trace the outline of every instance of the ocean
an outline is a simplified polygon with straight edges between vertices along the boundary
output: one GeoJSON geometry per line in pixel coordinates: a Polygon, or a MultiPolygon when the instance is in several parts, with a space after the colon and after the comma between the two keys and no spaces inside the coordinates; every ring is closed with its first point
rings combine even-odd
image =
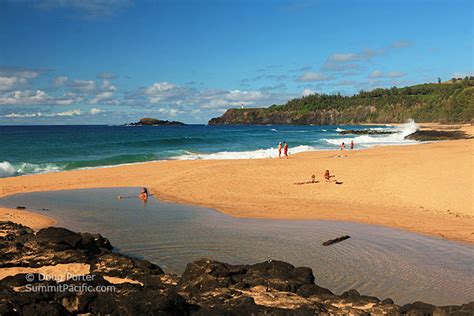
{"type": "Polygon", "coordinates": [[[342,141],[348,143],[353,140],[357,149],[363,149],[378,145],[411,144],[415,141],[404,140],[405,136],[415,131],[417,127],[414,121],[401,126],[395,127],[385,125],[363,126],[275,126],[218,126],[196,125],[174,126],[107,126],[103,125],[59,126],[0,126],[0,177],[5,177],[88,168],[94,168],[159,160],[212,159],[252,159],[276,157],[278,142],[288,142],[290,155],[300,152],[317,150],[338,149],[342,141]],[[396,134],[382,135],[339,135],[340,130],[361,129],[395,130],[396,134]]]}

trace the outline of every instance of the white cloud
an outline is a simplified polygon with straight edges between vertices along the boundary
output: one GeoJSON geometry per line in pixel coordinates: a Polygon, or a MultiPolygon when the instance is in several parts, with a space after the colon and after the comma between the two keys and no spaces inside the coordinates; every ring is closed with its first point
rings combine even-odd
{"type": "Polygon", "coordinates": [[[297,81],[303,82],[320,81],[325,81],[330,80],[333,78],[329,76],[322,73],[316,72],[306,72],[301,75],[301,76],[297,78],[297,81]]]}
{"type": "Polygon", "coordinates": [[[15,77],[23,78],[28,79],[33,79],[39,76],[41,72],[40,70],[16,67],[0,67],[0,76],[15,77]]]}
{"type": "Polygon", "coordinates": [[[335,54],[331,54],[328,58],[329,61],[334,62],[346,62],[360,60],[360,56],[358,54],[350,53],[333,53],[335,54]]]}
{"type": "Polygon", "coordinates": [[[61,9],[66,8],[75,10],[79,13],[81,17],[85,18],[90,19],[96,18],[104,16],[110,16],[132,5],[133,1],[131,0],[86,0],[88,1],[80,0],[43,0],[41,1],[36,1],[32,2],[35,7],[42,9],[50,10],[55,9],[61,9]]]}
{"type": "Polygon", "coordinates": [[[342,72],[346,72],[349,70],[354,70],[360,68],[360,65],[366,62],[371,60],[376,57],[385,55],[392,51],[396,49],[400,49],[410,47],[412,44],[412,42],[404,40],[400,40],[394,42],[387,46],[380,48],[375,49],[371,48],[365,48],[358,52],[339,52],[330,54],[327,59],[325,63],[323,64],[322,69],[328,71],[342,72]]]}
{"type": "Polygon", "coordinates": [[[100,113],[105,112],[105,110],[97,108],[92,108],[92,110],[91,108],[89,112],[91,115],[95,115],[100,113]]]}
{"type": "Polygon", "coordinates": [[[383,72],[379,70],[375,70],[369,74],[369,78],[398,78],[402,77],[406,75],[404,72],[396,71],[387,72],[383,72]]]}
{"type": "Polygon", "coordinates": [[[89,103],[94,104],[96,104],[105,101],[110,101],[113,97],[113,93],[109,91],[105,91],[98,94],[92,99],[91,99],[89,103]]]}
{"type": "Polygon", "coordinates": [[[397,49],[410,47],[414,44],[410,41],[406,40],[400,40],[393,42],[389,47],[397,49]]]}
{"type": "Polygon", "coordinates": [[[112,79],[116,79],[118,77],[115,73],[107,72],[102,72],[97,75],[99,77],[97,78],[109,80],[112,79]]]}
{"type": "Polygon", "coordinates": [[[91,80],[75,80],[71,82],[70,81],[69,86],[75,90],[80,92],[87,93],[93,92],[97,90],[97,86],[95,81],[91,80]]]}
{"type": "Polygon", "coordinates": [[[81,110],[77,109],[73,109],[73,110],[62,112],[57,113],[53,113],[53,116],[74,116],[81,115],[81,110]]]}
{"type": "Polygon", "coordinates": [[[0,91],[5,91],[10,90],[20,85],[26,84],[27,82],[28,81],[24,78],[18,77],[10,77],[0,76],[0,91]]]}
{"type": "MultiPolygon", "coordinates": [[[[219,89],[209,90],[198,90],[194,88],[184,87],[167,82],[158,82],[144,89],[142,93],[148,100],[150,104],[173,106],[180,109],[189,106],[205,109],[209,109],[213,110],[232,107],[237,107],[242,105],[247,106],[260,106],[283,102],[294,96],[292,95],[278,93],[268,90],[259,90],[255,91],[249,90],[223,90],[219,89]]],[[[140,104],[143,104],[143,100],[141,99],[139,94],[134,94],[128,101],[140,104]]]]}
{"type": "Polygon", "coordinates": [[[0,67],[0,91],[7,91],[16,89],[21,86],[29,83],[29,80],[33,79],[39,76],[40,71],[31,69],[14,67],[0,67]]]}
{"type": "Polygon", "coordinates": [[[310,95],[315,94],[315,91],[311,89],[307,88],[306,87],[303,91],[302,96],[306,96],[310,95]]]}
{"type": "Polygon", "coordinates": [[[41,90],[31,91],[33,90],[16,90],[0,96],[0,105],[37,105],[35,104],[44,105],[68,105],[73,103],[79,100],[71,95],[67,94],[61,97],[53,97],[49,95],[45,92],[41,90]]]}
{"type": "Polygon", "coordinates": [[[53,85],[58,86],[63,86],[68,81],[68,77],[66,76],[59,76],[52,80],[53,84],[53,85]]]}
{"type": "Polygon", "coordinates": [[[117,90],[116,86],[112,84],[109,80],[105,79],[104,79],[102,83],[102,89],[109,91],[115,91],[117,90]]]}
{"type": "Polygon", "coordinates": [[[151,86],[145,89],[145,93],[148,97],[150,103],[158,103],[162,101],[176,96],[179,95],[179,89],[173,84],[166,82],[157,82],[159,83],[155,83],[151,86]]]}
{"type": "Polygon", "coordinates": [[[81,110],[77,109],[61,112],[51,113],[36,112],[34,113],[10,113],[6,115],[3,116],[6,118],[23,118],[44,117],[66,117],[77,116],[81,115],[81,110]]]}

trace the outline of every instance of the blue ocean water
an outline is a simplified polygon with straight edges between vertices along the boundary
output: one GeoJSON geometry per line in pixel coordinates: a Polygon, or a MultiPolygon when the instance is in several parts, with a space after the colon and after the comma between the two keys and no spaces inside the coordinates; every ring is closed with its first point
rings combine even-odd
{"type": "Polygon", "coordinates": [[[0,177],[86,168],[90,168],[169,159],[227,159],[276,157],[278,142],[286,141],[289,145],[289,154],[305,151],[339,148],[341,141],[349,142],[353,138],[357,149],[365,148],[375,145],[383,145],[409,143],[403,138],[416,127],[411,123],[402,127],[374,126],[214,126],[200,125],[143,127],[117,126],[0,126],[0,177]],[[394,129],[399,133],[388,135],[341,136],[337,133],[343,129],[394,129]]]}

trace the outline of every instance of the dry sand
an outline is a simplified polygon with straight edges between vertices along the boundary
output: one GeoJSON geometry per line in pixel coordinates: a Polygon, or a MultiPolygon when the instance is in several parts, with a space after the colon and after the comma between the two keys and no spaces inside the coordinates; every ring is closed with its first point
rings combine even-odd
{"type": "MultiPolygon", "coordinates": [[[[352,221],[389,226],[460,241],[474,242],[473,175],[473,139],[405,146],[381,147],[358,151],[344,151],[345,157],[339,157],[340,151],[309,152],[298,154],[286,159],[191,161],[165,161],[90,170],[80,170],[0,179],[0,197],[12,194],[26,192],[87,188],[146,186],[160,199],[177,202],[211,207],[237,217],[288,219],[320,219],[352,221]],[[342,184],[327,183],[321,179],[326,168],[330,170],[342,184]],[[316,184],[294,185],[295,182],[310,180],[312,173],[322,182],[316,184]]],[[[461,128],[472,134],[474,127],[465,125],[461,128]]],[[[37,220],[29,215],[30,223],[22,222],[30,226],[37,220]]],[[[0,220],[5,217],[4,213],[12,210],[0,210],[0,220]]],[[[15,210],[14,220],[20,218],[22,213],[15,210]]]]}
{"type": "Polygon", "coordinates": [[[1,280],[9,276],[13,276],[19,274],[43,274],[45,277],[55,281],[62,282],[67,280],[68,278],[85,275],[89,274],[90,270],[90,265],[83,263],[69,263],[65,264],[60,264],[47,266],[43,266],[35,268],[27,267],[8,267],[0,269],[0,280],[1,280]]]}

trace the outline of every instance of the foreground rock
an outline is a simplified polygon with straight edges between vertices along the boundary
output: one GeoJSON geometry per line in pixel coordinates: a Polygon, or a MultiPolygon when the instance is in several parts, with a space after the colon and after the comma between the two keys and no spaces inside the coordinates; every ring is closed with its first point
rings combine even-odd
{"type": "Polygon", "coordinates": [[[77,233],[61,228],[47,228],[35,233],[27,227],[9,222],[0,222],[0,280],[0,315],[59,315],[82,314],[143,315],[349,315],[474,315],[474,302],[460,306],[439,307],[421,302],[399,306],[390,299],[381,300],[375,297],[361,295],[354,289],[339,295],[317,285],[311,268],[295,267],[288,263],[272,260],[252,265],[234,265],[208,260],[199,260],[189,264],[181,277],[165,273],[160,267],[147,261],[112,252],[112,247],[105,237],[84,233],[77,233]],[[69,278],[59,280],[58,276],[67,269],[69,278]]]}

